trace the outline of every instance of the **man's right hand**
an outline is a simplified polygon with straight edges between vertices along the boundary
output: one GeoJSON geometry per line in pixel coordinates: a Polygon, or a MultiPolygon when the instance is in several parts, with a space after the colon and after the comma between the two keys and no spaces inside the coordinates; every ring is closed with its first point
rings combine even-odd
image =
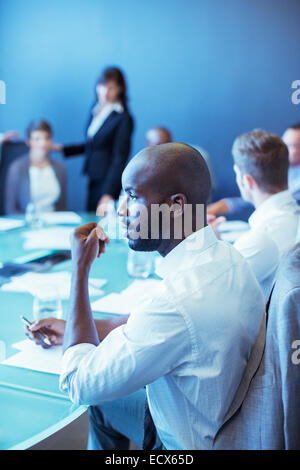
{"type": "Polygon", "coordinates": [[[63,341],[64,332],[65,328],[65,321],[54,318],[45,318],[47,319],[42,319],[35,322],[29,327],[25,327],[25,334],[32,340],[37,344],[42,346],[44,348],[48,348],[55,345],[61,345],[63,341]],[[43,334],[46,335],[51,343],[51,346],[48,345],[39,338],[36,334],[38,331],[43,334]]]}

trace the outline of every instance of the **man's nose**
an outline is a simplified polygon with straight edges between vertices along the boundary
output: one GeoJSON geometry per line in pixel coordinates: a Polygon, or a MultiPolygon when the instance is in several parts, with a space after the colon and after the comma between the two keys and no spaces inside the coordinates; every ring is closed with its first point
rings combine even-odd
{"type": "Polygon", "coordinates": [[[118,216],[123,217],[127,217],[128,215],[128,197],[126,196],[121,196],[119,202],[118,208],[117,210],[118,216]]]}

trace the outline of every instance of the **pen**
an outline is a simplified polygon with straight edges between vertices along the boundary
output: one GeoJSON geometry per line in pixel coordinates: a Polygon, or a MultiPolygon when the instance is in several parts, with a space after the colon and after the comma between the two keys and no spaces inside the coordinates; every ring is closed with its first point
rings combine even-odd
{"type": "MultiPolygon", "coordinates": [[[[51,342],[49,341],[48,337],[42,334],[41,332],[37,331],[34,333],[46,344],[50,346],[51,346],[51,342]]],[[[28,319],[23,316],[20,317],[23,323],[28,327],[32,324],[28,319]]]]}

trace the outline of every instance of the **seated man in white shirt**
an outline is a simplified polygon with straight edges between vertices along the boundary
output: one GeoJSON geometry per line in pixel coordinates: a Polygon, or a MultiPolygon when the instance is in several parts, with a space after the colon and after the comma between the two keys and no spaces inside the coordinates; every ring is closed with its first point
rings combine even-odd
{"type": "Polygon", "coordinates": [[[264,302],[257,282],[245,259],[230,245],[217,239],[211,227],[206,224],[206,203],[210,188],[209,172],[205,161],[196,150],[186,144],[170,143],[144,149],[130,161],[123,173],[122,183],[126,196],[118,211],[125,227],[130,248],[139,251],[157,251],[163,256],[158,273],[162,279],[160,285],[133,309],[126,323],[109,327],[100,321],[93,320],[88,293],[88,277],[91,266],[97,256],[105,256],[104,247],[108,240],[103,231],[93,223],[80,227],[75,231],[72,242],[73,272],[69,314],[65,325],[52,320],[33,326],[32,331],[46,325],[52,330],[51,339],[60,340],[64,331],[64,353],[59,387],[68,393],[73,402],[89,405],[91,438],[89,448],[100,449],[126,448],[126,437],[140,434],[139,444],[143,442],[143,412],[146,386],[146,398],[162,447],[168,449],[211,449],[217,432],[228,417],[228,413],[244,373],[253,347],[263,322],[264,302]],[[130,400],[131,408],[121,410],[120,401],[130,400]]]}
{"type": "Polygon", "coordinates": [[[271,289],[279,259],[285,252],[296,244],[300,210],[296,201],[288,190],[288,170],[289,162],[288,149],[279,136],[258,129],[240,136],[234,142],[232,152],[234,160],[234,170],[236,174],[236,180],[242,196],[244,200],[252,203],[256,209],[249,219],[250,230],[236,240],[234,245],[247,260],[253,269],[267,299],[271,289]]]}

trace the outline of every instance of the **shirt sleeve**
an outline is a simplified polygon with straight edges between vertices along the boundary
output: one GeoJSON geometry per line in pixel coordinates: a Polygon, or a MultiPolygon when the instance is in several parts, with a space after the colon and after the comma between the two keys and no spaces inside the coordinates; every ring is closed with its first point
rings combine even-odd
{"type": "Polygon", "coordinates": [[[246,209],[250,209],[253,208],[253,205],[244,200],[242,197],[231,197],[227,198],[222,199],[225,201],[229,208],[229,212],[233,215],[233,214],[246,209]]]}
{"type": "Polygon", "coordinates": [[[169,373],[185,361],[191,352],[191,346],[188,329],[183,316],[170,307],[167,302],[162,300],[159,305],[149,304],[131,314],[127,324],[114,329],[97,347],[90,344],[79,344],[68,349],[64,354],[62,362],[62,370],[60,378],[60,389],[68,393],[71,400],[76,404],[95,405],[105,401],[110,401],[132,393],[142,387],[169,373]]]}

